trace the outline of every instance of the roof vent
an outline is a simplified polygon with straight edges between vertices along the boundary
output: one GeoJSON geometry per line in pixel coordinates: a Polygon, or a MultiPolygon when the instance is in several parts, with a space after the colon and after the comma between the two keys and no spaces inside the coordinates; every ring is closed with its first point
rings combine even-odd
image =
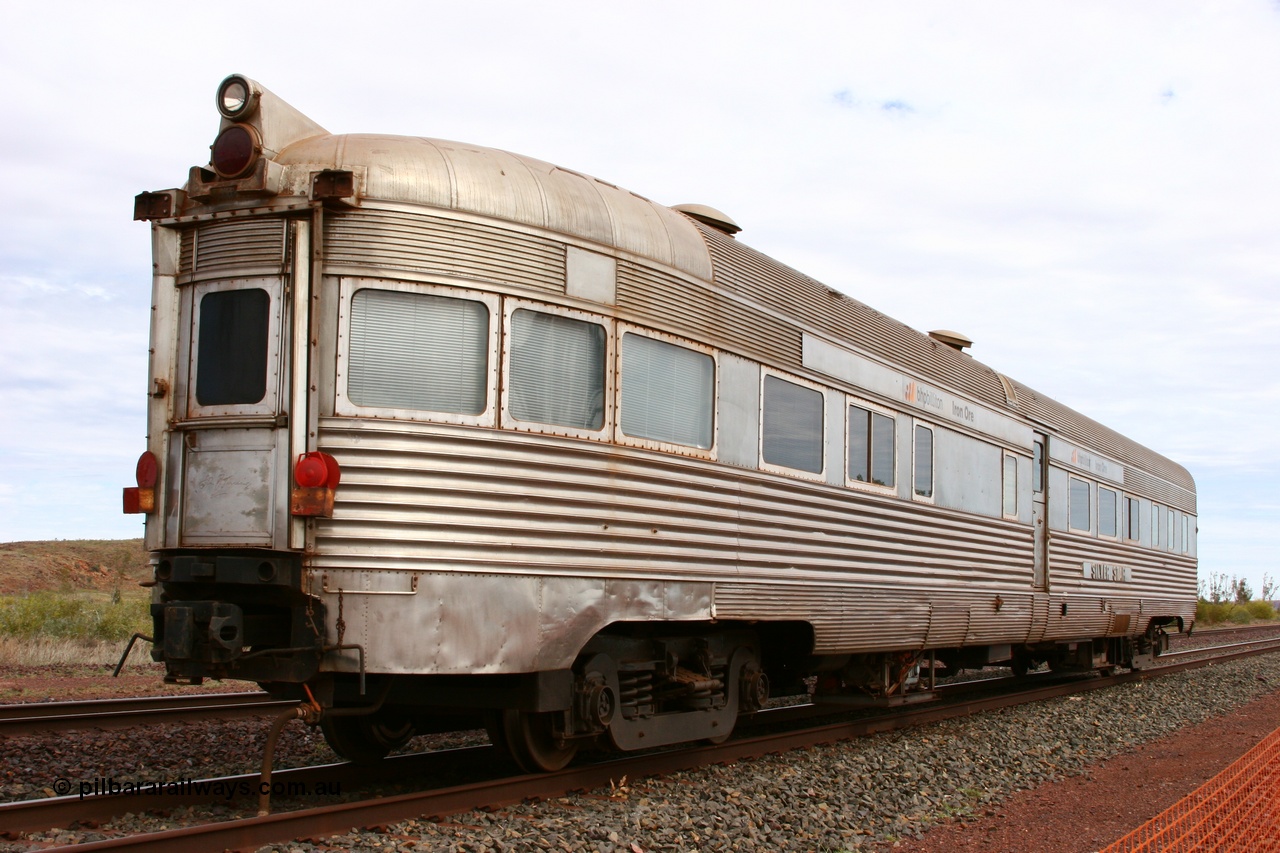
{"type": "Polygon", "coordinates": [[[962,334],[951,330],[934,330],[927,333],[929,337],[954,349],[962,352],[967,348],[972,347],[973,341],[962,334]]]}
{"type": "Polygon", "coordinates": [[[673,206],[673,209],[683,213],[694,219],[731,236],[743,230],[732,219],[722,212],[709,206],[698,204],[679,204],[673,206]]]}

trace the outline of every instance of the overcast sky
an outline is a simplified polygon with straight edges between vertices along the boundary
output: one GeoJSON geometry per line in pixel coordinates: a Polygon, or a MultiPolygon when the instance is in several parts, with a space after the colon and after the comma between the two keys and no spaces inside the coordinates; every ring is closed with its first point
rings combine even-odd
{"type": "Polygon", "coordinates": [[[0,37],[0,66],[6,78],[0,142],[0,541],[140,536],[141,517],[120,514],[120,495],[144,446],[150,268],[148,225],[130,221],[135,193],[183,185],[189,166],[206,164],[217,125],[215,86],[232,71],[252,77],[333,132],[376,132],[452,139],[515,151],[607,180],[661,203],[703,202],[723,210],[744,227],[740,240],[917,329],[953,328],[974,339],[973,357],[1185,464],[1199,484],[1200,573],[1277,578],[1280,382],[1280,4],[1267,0],[1203,2],[636,3],[278,2],[260,4],[72,3],[9,3],[0,37]]]}

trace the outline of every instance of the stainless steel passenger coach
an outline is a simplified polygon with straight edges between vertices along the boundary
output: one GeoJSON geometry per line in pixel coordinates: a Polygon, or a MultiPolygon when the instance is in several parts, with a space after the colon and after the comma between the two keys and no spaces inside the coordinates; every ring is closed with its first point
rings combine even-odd
{"type": "Polygon", "coordinates": [[[155,570],[154,654],[174,681],[239,677],[317,704],[329,742],[351,759],[376,759],[417,732],[484,721],[527,769],[557,768],[587,742],[624,749],[728,736],[736,720],[778,691],[808,690],[818,702],[903,702],[928,697],[935,672],[989,664],[1087,669],[1143,665],[1195,617],[1196,534],[1194,481],[1182,467],[974,360],[956,332],[918,333],[739,243],[729,217],[702,205],[664,206],[579,173],[502,151],[425,138],[331,134],[251,80],[234,74],[216,90],[221,123],[208,165],[191,168],[183,188],[139,194],[134,218],[152,222],[155,265],[148,440],[125,511],[143,513],[155,570]]]}

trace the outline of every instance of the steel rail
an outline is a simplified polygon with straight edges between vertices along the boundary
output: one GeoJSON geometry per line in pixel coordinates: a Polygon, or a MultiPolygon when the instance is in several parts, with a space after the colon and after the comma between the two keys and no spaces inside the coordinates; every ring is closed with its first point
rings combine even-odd
{"type": "Polygon", "coordinates": [[[210,718],[231,719],[277,712],[297,703],[291,700],[274,699],[265,693],[241,692],[237,693],[128,698],[0,705],[0,735],[9,736],[90,728],[115,729],[138,725],[210,718]]]}
{"type": "Polygon", "coordinates": [[[1234,649],[1239,650],[1256,648],[1260,653],[1280,648],[1280,638],[1264,639],[1224,645],[1186,649],[1174,652],[1166,652],[1158,656],[1158,660],[1163,661],[1175,658],[1184,658],[1192,655],[1203,654],[1212,655],[1214,660],[1218,659],[1217,653],[1234,649]]]}
{"type": "MultiPolygon", "coordinates": [[[[570,767],[555,773],[512,777],[306,809],[47,849],[59,853],[130,849],[158,853],[193,853],[250,848],[296,838],[318,838],[348,831],[352,826],[367,826],[425,817],[439,817],[480,808],[498,808],[527,800],[550,799],[576,791],[602,788],[624,777],[635,779],[726,763],[986,712],[1139,681],[1278,650],[1271,647],[1240,650],[1216,657],[1163,665],[1124,673],[1052,683],[1021,692],[910,706],[886,713],[818,725],[814,727],[734,739],[725,743],[621,758],[570,767]]],[[[435,760],[452,767],[464,755],[493,755],[491,746],[405,757],[367,769],[376,779],[407,778],[411,760],[435,760]]],[[[335,773],[353,765],[332,765],[328,767],[276,772],[274,779],[280,779],[288,773],[335,773]]],[[[94,798],[63,797],[77,805],[81,819],[94,798]]],[[[7,823],[8,808],[19,804],[0,805],[0,823],[7,823]]],[[[234,779],[258,779],[256,774],[234,779]]]]}

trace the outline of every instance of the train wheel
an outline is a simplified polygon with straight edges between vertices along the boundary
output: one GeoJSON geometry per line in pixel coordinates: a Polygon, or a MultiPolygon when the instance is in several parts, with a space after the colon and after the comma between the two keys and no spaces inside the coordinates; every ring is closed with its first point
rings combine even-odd
{"type": "Polygon", "coordinates": [[[491,731],[491,738],[496,745],[503,746],[522,769],[531,773],[556,771],[566,766],[576,755],[580,746],[576,743],[561,744],[554,731],[553,725],[554,715],[550,713],[528,712],[508,710],[499,713],[491,731]]]}
{"type": "Polygon", "coordinates": [[[404,745],[415,734],[411,721],[388,715],[336,716],[326,714],[321,720],[320,726],[326,740],[332,749],[341,757],[357,764],[373,764],[379,762],[391,751],[404,745]]]}

